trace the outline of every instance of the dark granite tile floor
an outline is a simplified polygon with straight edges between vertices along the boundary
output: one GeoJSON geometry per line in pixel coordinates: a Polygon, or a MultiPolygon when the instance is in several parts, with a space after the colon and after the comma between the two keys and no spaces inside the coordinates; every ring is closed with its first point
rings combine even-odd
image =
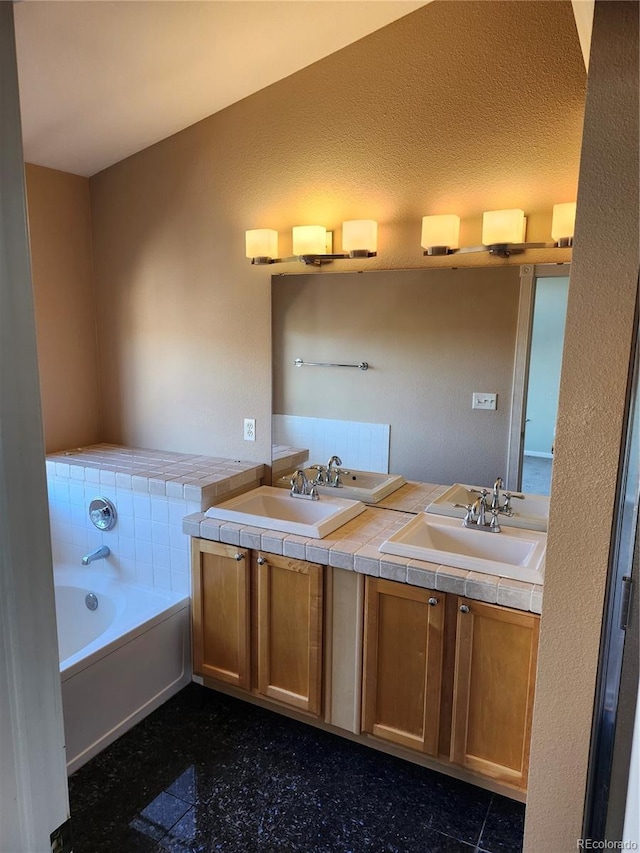
{"type": "Polygon", "coordinates": [[[524,806],[484,790],[387,755],[207,689],[192,683],[73,775],[69,781],[75,853],[273,853],[518,853],[522,848],[524,806]]]}

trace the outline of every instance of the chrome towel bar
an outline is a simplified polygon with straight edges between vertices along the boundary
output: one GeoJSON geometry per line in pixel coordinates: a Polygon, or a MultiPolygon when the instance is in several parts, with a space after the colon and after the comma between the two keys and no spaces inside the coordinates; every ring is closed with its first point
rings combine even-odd
{"type": "Polygon", "coordinates": [[[357,368],[364,371],[369,369],[369,364],[365,361],[361,362],[357,364],[353,363],[328,363],[306,362],[299,358],[294,359],[294,365],[297,367],[309,366],[332,367],[338,367],[357,368]]]}

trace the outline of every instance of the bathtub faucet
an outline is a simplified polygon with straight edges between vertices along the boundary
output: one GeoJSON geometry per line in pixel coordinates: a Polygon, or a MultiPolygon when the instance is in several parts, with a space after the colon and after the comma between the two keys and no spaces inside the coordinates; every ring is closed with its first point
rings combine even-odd
{"type": "Polygon", "coordinates": [[[109,547],[103,545],[86,554],[82,556],[82,560],[81,561],[83,565],[88,565],[92,562],[96,560],[109,557],[111,553],[109,547]]]}

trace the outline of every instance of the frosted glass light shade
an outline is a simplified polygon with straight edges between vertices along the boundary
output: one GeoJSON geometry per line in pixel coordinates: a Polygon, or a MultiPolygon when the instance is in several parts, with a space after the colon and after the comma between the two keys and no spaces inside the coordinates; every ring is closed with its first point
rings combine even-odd
{"type": "Polygon", "coordinates": [[[460,219],[457,215],[432,215],[422,217],[422,227],[421,244],[424,249],[429,249],[435,247],[446,247],[450,249],[455,249],[459,248],[459,241],[460,219]]]}
{"type": "Polygon", "coordinates": [[[246,236],[246,257],[251,259],[259,257],[268,258],[278,258],[278,231],[270,229],[253,229],[245,232],[246,236]]]}
{"type": "Polygon", "coordinates": [[[574,235],[576,211],[576,202],[557,204],[553,206],[552,225],[551,232],[553,240],[557,242],[563,240],[572,239],[574,235]]]}
{"type": "Polygon", "coordinates": [[[506,209],[505,210],[487,211],[483,213],[482,243],[486,246],[497,244],[522,243],[525,239],[526,221],[523,209],[506,209]]]}
{"type": "Polygon", "coordinates": [[[293,244],[293,255],[303,255],[326,254],[326,228],[319,226],[294,226],[292,230],[293,244]]]}
{"type": "Polygon", "coordinates": [[[344,252],[363,251],[374,253],[377,251],[377,222],[374,220],[351,220],[343,222],[342,229],[342,248],[344,252]]]}

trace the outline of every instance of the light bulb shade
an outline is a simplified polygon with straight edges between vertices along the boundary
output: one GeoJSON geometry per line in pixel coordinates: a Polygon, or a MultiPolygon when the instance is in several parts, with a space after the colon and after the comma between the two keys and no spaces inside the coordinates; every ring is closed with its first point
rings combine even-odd
{"type": "Polygon", "coordinates": [[[443,247],[451,249],[455,249],[459,248],[459,241],[460,219],[457,215],[449,214],[437,215],[424,216],[422,219],[422,227],[421,244],[424,249],[430,249],[436,247],[443,247]]]}
{"type": "Polygon", "coordinates": [[[553,241],[572,240],[574,234],[576,211],[576,202],[564,203],[553,205],[552,225],[551,232],[553,241]]]}
{"type": "Polygon", "coordinates": [[[278,231],[270,229],[253,229],[245,232],[246,236],[246,257],[251,259],[258,258],[268,258],[270,259],[278,257],[278,231]]]}
{"type": "Polygon", "coordinates": [[[327,238],[326,229],[321,226],[294,226],[292,230],[293,242],[293,255],[307,255],[326,254],[326,244],[327,238]]]}
{"type": "Polygon", "coordinates": [[[364,252],[375,253],[377,250],[377,222],[374,220],[351,220],[343,222],[342,229],[342,246],[343,252],[364,252]]]}
{"type": "Polygon", "coordinates": [[[500,244],[523,243],[525,238],[526,220],[523,209],[507,209],[506,210],[486,211],[483,215],[482,242],[485,246],[500,244]]]}

